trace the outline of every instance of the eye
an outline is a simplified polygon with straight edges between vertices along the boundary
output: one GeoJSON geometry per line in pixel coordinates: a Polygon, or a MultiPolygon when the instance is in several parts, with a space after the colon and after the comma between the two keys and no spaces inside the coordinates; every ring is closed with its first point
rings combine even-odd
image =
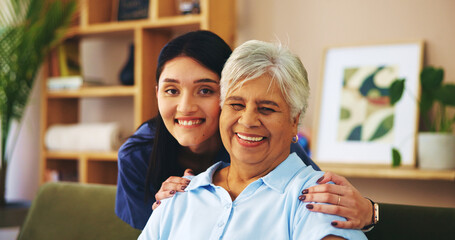
{"type": "Polygon", "coordinates": [[[172,89],[168,89],[163,92],[167,93],[169,95],[174,95],[178,94],[178,90],[176,89],[170,88],[172,89]]]}
{"type": "Polygon", "coordinates": [[[210,95],[214,93],[214,91],[212,89],[208,88],[203,88],[199,90],[199,94],[202,95],[210,95]]]}
{"type": "Polygon", "coordinates": [[[236,104],[230,104],[230,105],[235,111],[239,111],[245,108],[245,107],[244,105],[235,103],[236,104]]]}
{"type": "Polygon", "coordinates": [[[276,112],[274,109],[265,107],[259,107],[258,109],[261,114],[265,114],[266,115],[276,112]]]}

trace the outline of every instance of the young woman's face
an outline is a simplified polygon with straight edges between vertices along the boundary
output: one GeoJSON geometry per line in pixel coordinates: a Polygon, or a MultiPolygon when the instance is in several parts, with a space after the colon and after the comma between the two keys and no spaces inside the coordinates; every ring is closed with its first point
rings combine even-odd
{"type": "Polygon", "coordinates": [[[239,161],[248,164],[272,164],[278,160],[284,160],[289,155],[292,138],[297,133],[298,117],[294,121],[290,116],[290,108],[286,102],[277,84],[271,81],[271,77],[267,75],[262,76],[245,83],[239,88],[228,93],[222,108],[220,119],[220,132],[223,143],[231,158],[231,162],[239,161]]]}
{"type": "Polygon", "coordinates": [[[215,143],[220,144],[218,127],[220,110],[219,103],[219,78],[217,74],[206,68],[191,58],[183,56],[172,59],[166,63],[160,76],[157,91],[158,106],[165,125],[168,130],[179,143],[181,145],[189,148],[194,152],[207,151],[207,146],[211,146],[215,143]]]}

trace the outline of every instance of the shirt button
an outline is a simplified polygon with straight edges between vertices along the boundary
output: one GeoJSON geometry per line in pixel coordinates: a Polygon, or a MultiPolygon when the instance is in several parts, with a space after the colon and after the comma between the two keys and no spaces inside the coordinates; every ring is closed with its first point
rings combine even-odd
{"type": "Polygon", "coordinates": [[[222,227],[224,224],[224,222],[219,222],[218,225],[218,227],[222,227]]]}
{"type": "Polygon", "coordinates": [[[231,205],[232,204],[226,204],[225,207],[225,209],[230,209],[231,205]]]}

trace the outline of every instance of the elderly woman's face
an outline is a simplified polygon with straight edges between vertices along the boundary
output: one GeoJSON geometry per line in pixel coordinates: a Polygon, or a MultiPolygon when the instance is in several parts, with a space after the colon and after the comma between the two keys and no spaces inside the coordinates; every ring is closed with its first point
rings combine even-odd
{"type": "Polygon", "coordinates": [[[283,97],[281,91],[276,83],[271,84],[271,77],[266,74],[260,77],[247,82],[241,87],[227,94],[226,99],[222,107],[220,119],[220,132],[223,143],[230,155],[232,162],[237,160],[249,164],[262,164],[272,163],[277,160],[282,161],[289,155],[292,138],[297,132],[298,118],[291,120],[290,113],[290,108],[283,97]]]}

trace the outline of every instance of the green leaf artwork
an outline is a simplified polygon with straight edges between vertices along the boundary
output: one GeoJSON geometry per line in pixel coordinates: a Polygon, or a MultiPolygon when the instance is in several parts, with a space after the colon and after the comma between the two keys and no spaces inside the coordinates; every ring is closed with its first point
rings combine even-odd
{"type": "Polygon", "coordinates": [[[390,101],[391,105],[393,105],[400,100],[403,92],[404,88],[405,79],[398,79],[392,83],[390,87],[390,101]]]}
{"type": "Polygon", "coordinates": [[[401,155],[398,149],[394,148],[392,148],[392,165],[393,167],[397,167],[401,165],[401,155]]]}

